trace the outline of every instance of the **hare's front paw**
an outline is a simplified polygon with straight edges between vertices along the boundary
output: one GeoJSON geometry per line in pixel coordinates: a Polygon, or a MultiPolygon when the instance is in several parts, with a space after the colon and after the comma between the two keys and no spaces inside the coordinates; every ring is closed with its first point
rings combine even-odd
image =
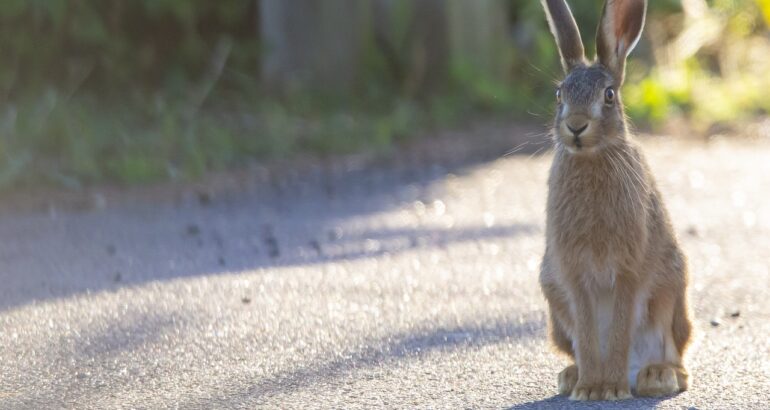
{"type": "Polygon", "coordinates": [[[637,376],[637,384],[636,391],[639,396],[652,397],[660,397],[674,394],[687,389],[687,375],[682,368],[669,364],[653,364],[641,369],[637,376]]]}
{"type": "Polygon", "coordinates": [[[558,384],[559,394],[564,395],[569,395],[573,390],[578,380],[578,367],[574,364],[567,367],[559,373],[558,378],[558,384]]]}
{"type": "Polygon", "coordinates": [[[627,383],[609,383],[587,384],[582,384],[579,382],[577,386],[574,387],[570,400],[584,401],[589,400],[622,400],[632,398],[629,387],[628,387],[627,383]]]}

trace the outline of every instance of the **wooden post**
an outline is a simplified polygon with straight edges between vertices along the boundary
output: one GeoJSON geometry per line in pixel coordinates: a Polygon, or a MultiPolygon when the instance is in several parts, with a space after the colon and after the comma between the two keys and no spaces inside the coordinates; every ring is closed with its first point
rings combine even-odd
{"type": "Polygon", "coordinates": [[[511,38],[508,32],[507,11],[507,2],[503,0],[446,0],[448,24],[448,33],[451,57],[450,64],[455,68],[468,69],[472,74],[484,76],[491,81],[500,81],[504,80],[510,59],[509,54],[511,38]]]}
{"type": "Polygon", "coordinates": [[[369,30],[369,1],[361,0],[261,0],[259,8],[261,40],[263,44],[262,73],[263,82],[271,89],[282,91],[291,91],[297,89],[336,93],[349,93],[359,78],[364,43],[369,30]]]}
{"type": "Polygon", "coordinates": [[[440,92],[452,75],[481,76],[488,80],[499,81],[504,80],[508,63],[508,52],[507,0],[260,0],[260,35],[264,46],[262,61],[262,79],[269,88],[281,91],[304,90],[349,93],[361,79],[364,47],[375,45],[387,61],[392,75],[401,86],[400,92],[410,95],[440,92]]]}
{"type": "Polygon", "coordinates": [[[383,53],[393,74],[400,82],[407,94],[428,94],[440,91],[453,76],[483,76],[487,80],[503,82],[509,62],[509,42],[506,0],[374,0],[374,19],[378,46],[383,53]]]}
{"type": "Polygon", "coordinates": [[[374,0],[374,16],[377,46],[387,61],[393,75],[406,95],[427,94],[437,91],[446,84],[448,71],[449,45],[446,9],[444,0],[374,0]]]}

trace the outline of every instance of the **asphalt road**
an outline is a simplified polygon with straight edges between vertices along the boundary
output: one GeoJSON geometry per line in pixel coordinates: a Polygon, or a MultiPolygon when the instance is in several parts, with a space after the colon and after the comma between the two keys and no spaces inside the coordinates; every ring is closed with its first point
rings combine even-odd
{"type": "MultiPolygon", "coordinates": [[[[573,404],[556,394],[556,375],[568,362],[547,348],[544,303],[535,278],[543,248],[544,205],[550,153],[533,156],[516,154],[508,157],[478,157],[447,161],[412,159],[394,168],[360,168],[354,163],[298,174],[279,183],[260,184],[210,197],[182,196],[177,202],[110,204],[93,210],[4,213],[0,218],[0,409],[113,408],[562,408],[573,404]]],[[[690,353],[691,391],[672,398],[583,406],[577,408],[643,408],[768,409],[770,400],[770,141],[685,143],[659,138],[644,143],[691,265],[697,341],[690,353]]]]}

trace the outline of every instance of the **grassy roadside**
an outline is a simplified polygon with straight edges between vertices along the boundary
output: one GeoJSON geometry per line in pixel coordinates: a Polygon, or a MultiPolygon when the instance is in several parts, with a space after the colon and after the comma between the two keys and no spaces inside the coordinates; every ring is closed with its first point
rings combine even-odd
{"type": "Polygon", "coordinates": [[[301,94],[280,99],[262,97],[257,87],[242,87],[235,93],[223,87],[202,98],[194,98],[195,86],[188,93],[148,95],[140,91],[118,98],[103,99],[87,93],[65,93],[51,89],[36,98],[25,99],[5,109],[0,118],[0,191],[20,186],[50,185],[76,189],[93,184],[114,183],[130,185],[166,180],[177,181],[194,180],[207,173],[241,167],[247,164],[272,159],[290,158],[297,155],[331,156],[366,151],[385,153],[401,142],[410,140],[430,129],[450,127],[481,116],[522,118],[527,111],[513,104],[503,92],[490,95],[458,93],[421,101],[398,98],[382,93],[356,99],[311,97],[301,94]]]}
{"type": "MultiPolygon", "coordinates": [[[[408,87],[409,82],[392,74],[376,46],[369,50],[360,88],[349,97],[312,95],[308,90],[286,90],[283,98],[267,97],[257,74],[260,50],[250,14],[256,2],[161,2],[146,0],[123,10],[124,2],[10,2],[0,8],[1,49],[8,52],[8,63],[0,66],[0,192],[31,186],[52,186],[76,189],[101,184],[137,185],[158,181],[193,181],[206,174],[270,160],[307,155],[325,157],[364,151],[384,153],[433,129],[451,128],[480,116],[543,123],[551,119],[553,81],[560,73],[553,38],[546,28],[538,2],[511,8],[511,55],[504,76],[491,81],[457,62],[439,89],[421,93],[408,87]],[[229,34],[201,31],[200,27],[229,28],[229,34]]],[[[632,56],[623,97],[633,122],[643,129],[663,130],[670,122],[706,134],[770,114],[770,100],[763,94],[770,86],[770,0],[665,1],[652,4],[646,37],[632,56]]],[[[597,5],[587,2],[575,8],[590,51],[597,5]]],[[[408,46],[401,59],[409,61],[408,46]]]]}
{"type": "MultiPolygon", "coordinates": [[[[364,152],[386,155],[399,146],[419,138],[432,130],[454,128],[480,119],[546,124],[551,119],[550,106],[528,107],[530,99],[517,99],[503,87],[499,93],[455,94],[422,101],[383,97],[379,102],[312,99],[304,95],[280,100],[261,98],[257,93],[217,94],[198,106],[191,105],[186,99],[137,94],[118,101],[104,102],[88,94],[69,96],[53,91],[8,109],[0,117],[0,192],[23,187],[47,186],[78,190],[88,186],[109,184],[140,185],[162,181],[192,182],[209,173],[236,169],[273,160],[291,159],[299,156],[328,157],[364,152]]],[[[629,108],[635,125],[642,130],[666,130],[665,121],[653,122],[646,112],[634,116],[641,105],[633,105],[629,108]]],[[[684,123],[688,132],[709,134],[714,123],[685,121],[677,122],[684,123]]],[[[750,115],[736,115],[715,128],[731,130],[732,124],[744,123],[750,115]]],[[[650,92],[643,92],[644,104],[649,104],[650,92]]],[[[637,86],[631,85],[628,93],[639,93],[637,86]]],[[[652,80],[645,80],[640,87],[649,87],[652,80]]]]}

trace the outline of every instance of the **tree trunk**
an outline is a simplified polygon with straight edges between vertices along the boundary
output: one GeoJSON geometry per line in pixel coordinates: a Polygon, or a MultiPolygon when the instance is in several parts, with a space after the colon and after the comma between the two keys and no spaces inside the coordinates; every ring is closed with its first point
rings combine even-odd
{"type": "Polygon", "coordinates": [[[507,13],[508,3],[503,0],[445,0],[447,9],[451,60],[450,63],[453,69],[467,70],[470,74],[484,77],[495,82],[504,80],[509,62],[509,52],[511,39],[508,32],[507,13]]]}
{"type": "Polygon", "coordinates": [[[261,38],[264,47],[262,59],[262,79],[269,88],[280,91],[292,91],[298,89],[334,93],[349,93],[359,79],[364,45],[369,27],[369,2],[362,0],[261,0],[259,9],[261,38]]]}
{"type": "Polygon", "coordinates": [[[507,2],[502,0],[374,0],[374,20],[378,47],[383,53],[393,77],[400,83],[407,94],[428,94],[439,92],[450,80],[466,81],[481,76],[487,80],[504,81],[508,64],[507,2]]]}
{"type": "Polygon", "coordinates": [[[437,93],[451,80],[474,81],[479,77],[497,82],[504,80],[508,63],[507,0],[261,0],[259,9],[261,38],[265,48],[262,58],[262,79],[269,88],[284,91],[299,90],[348,93],[360,82],[364,49],[370,39],[375,38],[377,50],[384,56],[390,74],[408,95],[437,93]]]}

